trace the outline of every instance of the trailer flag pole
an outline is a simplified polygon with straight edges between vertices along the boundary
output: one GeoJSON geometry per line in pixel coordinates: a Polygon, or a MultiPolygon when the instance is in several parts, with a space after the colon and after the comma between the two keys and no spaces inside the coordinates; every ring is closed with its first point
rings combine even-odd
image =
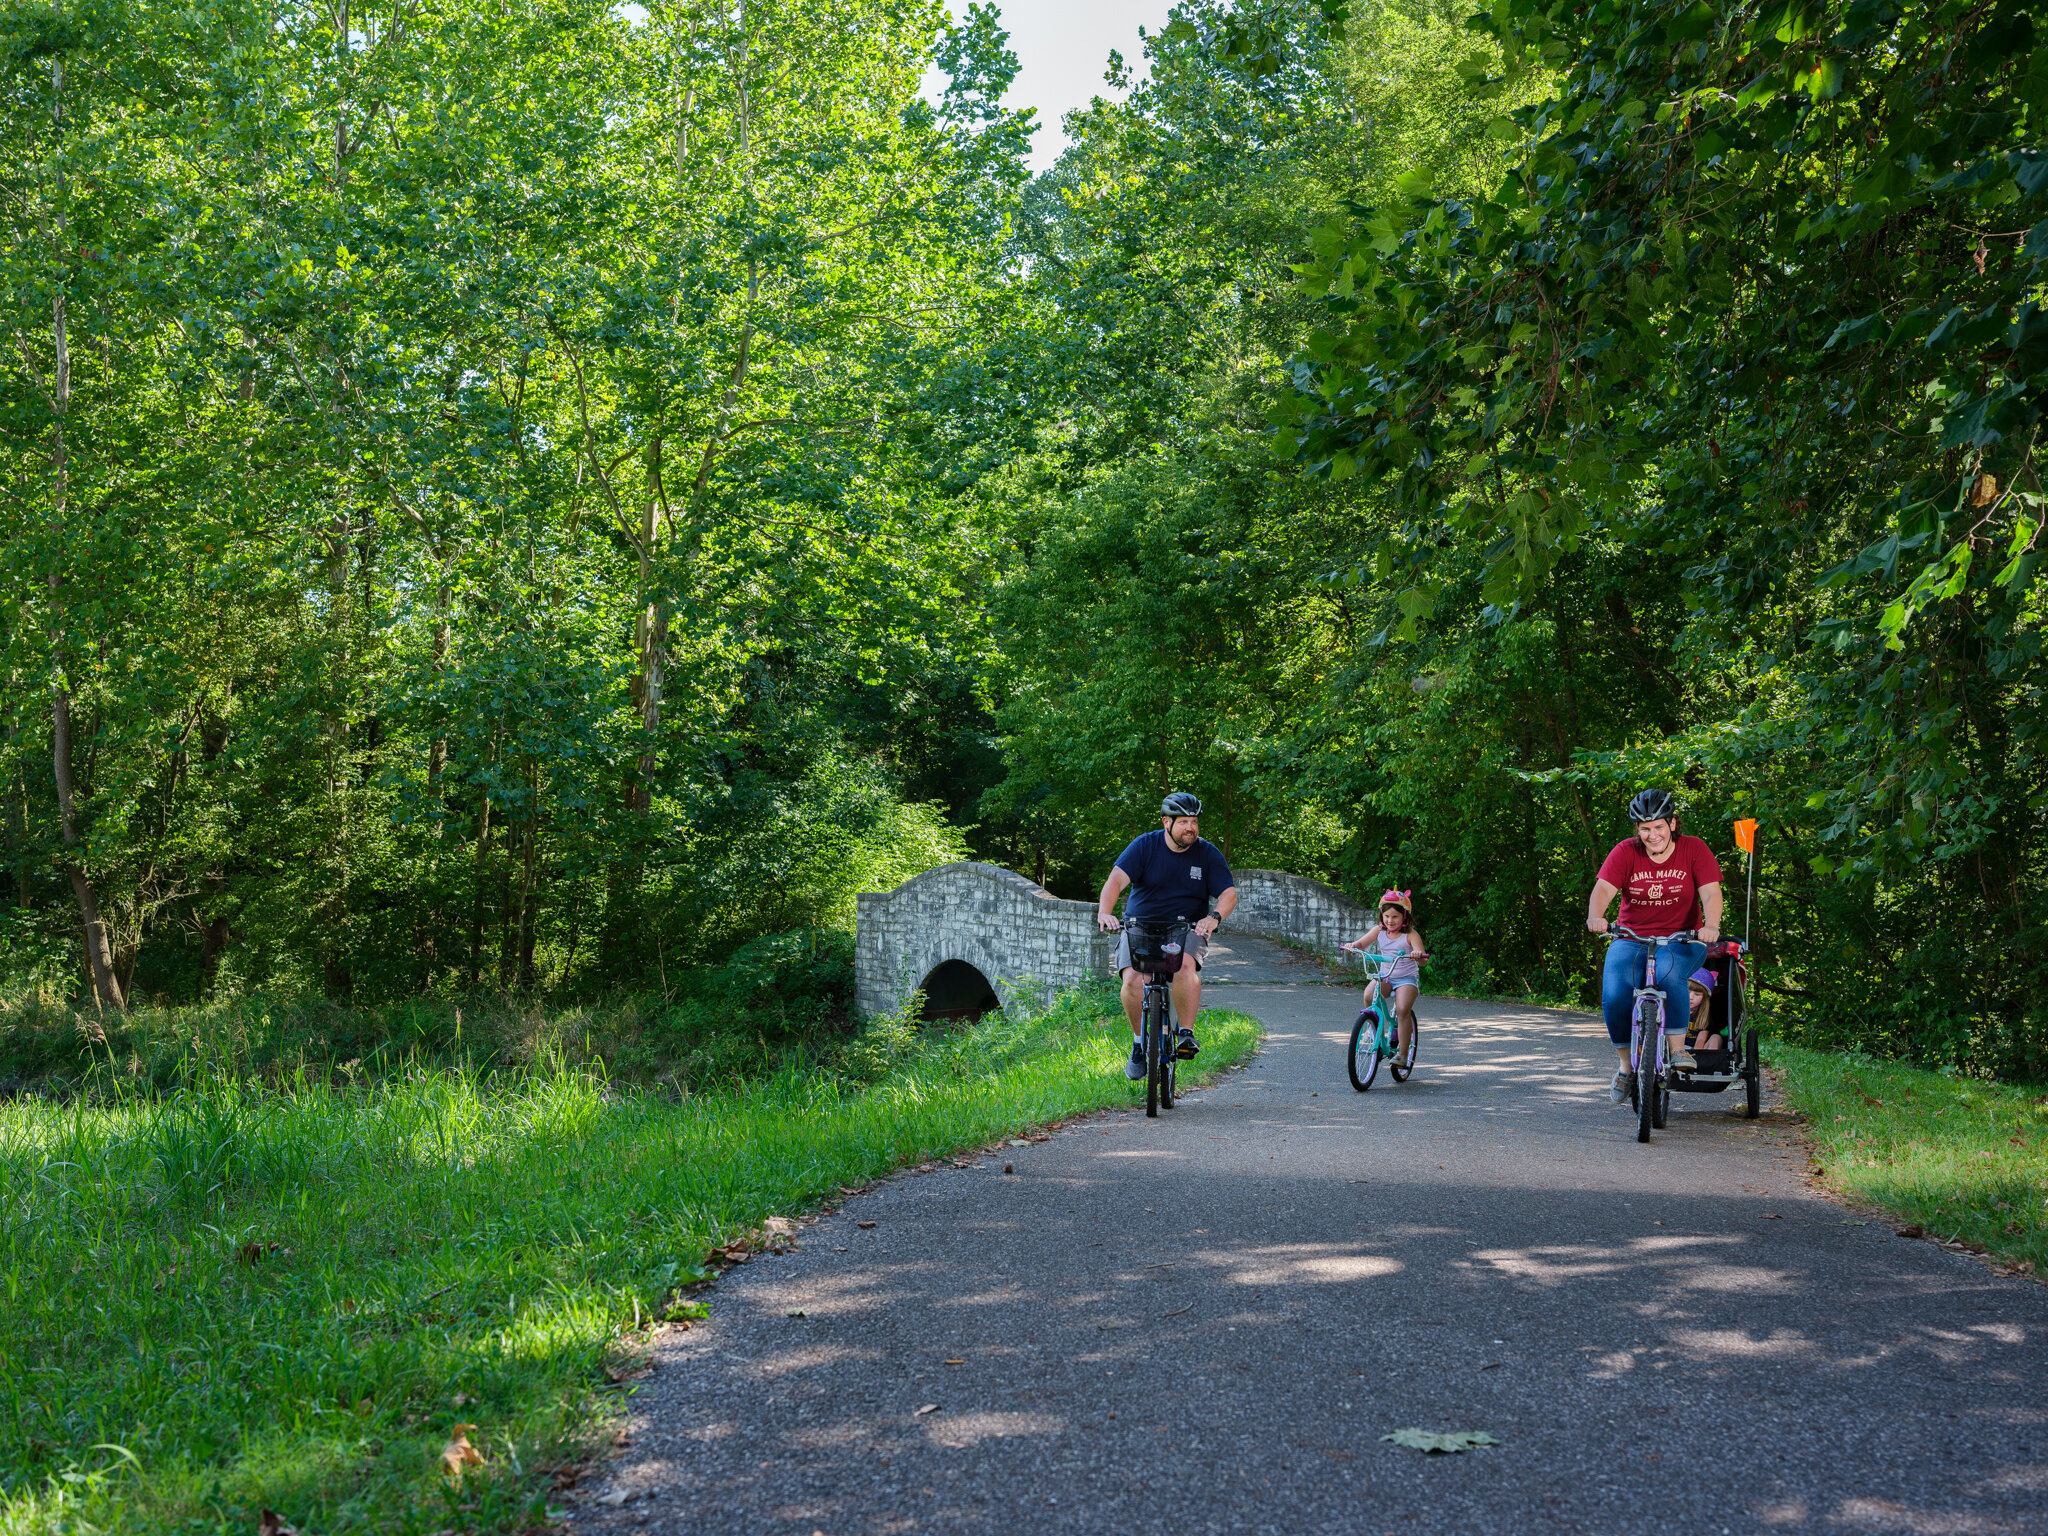
{"type": "Polygon", "coordinates": [[[1750,950],[1754,888],[1757,858],[1755,840],[1758,823],[1755,819],[1745,819],[1734,822],[1734,833],[1737,844],[1748,856],[1745,901],[1745,928],[1743,944],[1745,951],[1750,950]]]}

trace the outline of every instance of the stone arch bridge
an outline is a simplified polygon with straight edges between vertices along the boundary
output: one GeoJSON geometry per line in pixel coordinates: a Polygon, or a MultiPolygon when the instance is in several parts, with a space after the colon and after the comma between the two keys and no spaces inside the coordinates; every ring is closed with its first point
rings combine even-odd
{"type": "MultiPolygon", "coordinates": [[[[866,1014],[893,1011],[916,989],[926,992],[926,1018],[972,1016],[1018,1000],[1044,1001],[1062,989],[1109,974],[1115,936],[1098,931],[1093,903],[1064,900],[1012,870],[985,863],[961,861],[926,871],[889,892],[859,894],[856,941],[856,1002],[866,1014]]],[[[1235,870],[1239,900],[1230,928],[1331,948],[1358,936],[1371,922],[1367,909],[1320,881],[1280,871],[1235,870]]]]}

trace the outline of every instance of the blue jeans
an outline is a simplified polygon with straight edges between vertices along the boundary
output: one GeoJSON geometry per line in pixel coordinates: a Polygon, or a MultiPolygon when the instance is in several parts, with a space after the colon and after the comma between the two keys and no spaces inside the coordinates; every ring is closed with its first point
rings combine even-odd
{"type": "MultiPolygon", "coordinates": [[[[1629,939],[1616,939],[1609,944],[1602,980],[1602,1010],[1612,1043],[1625,1050],[1630,1044],[1635,989],[1643,982],[1645,944],[1629,939]]],[[[1676,1033],[1685,1030],[1691,1013],[1687,980],[1703,963],[1707,953],[1705,944],[1666,945],[1657,950],[1656,983],[1666,995],[1665,1032],[1676,1033]]]]}

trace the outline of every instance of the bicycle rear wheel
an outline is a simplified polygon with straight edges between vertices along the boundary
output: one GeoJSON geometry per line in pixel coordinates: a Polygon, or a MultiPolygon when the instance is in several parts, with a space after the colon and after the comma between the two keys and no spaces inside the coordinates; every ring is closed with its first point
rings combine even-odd
{"type": "Polygon", "coordinates": [[[1369,1007],[1361,1011],[1354,1025],[1347,1054],[1347,1068],[1352,1085],[1359,1092],[1368,1091],[1377,1075],[1381,1057],[1380,1044],[1380,1021],[1375,1010],[1369,1007]]]}
{"type": "Polygon", "coordinates": [[[1388,1063],[1395,1082],[1405,1082],[1414,1067],[1419,1049],[1419,1021],[1411,1028],[1408,1049],[1405,1054],[1400,1051],[1397,1034],[1395,1054],[1388,1063]]]}
{"type": "Polygon", "coordinates": [[[1752,1120],[1756,1119],[1760,1112],[1760,1065],[1757,1035],[1754,1028],[1746,1029],[1743,1051],[1743,1068],[1745,1099],[1745,1117],[1752,1120]]]}

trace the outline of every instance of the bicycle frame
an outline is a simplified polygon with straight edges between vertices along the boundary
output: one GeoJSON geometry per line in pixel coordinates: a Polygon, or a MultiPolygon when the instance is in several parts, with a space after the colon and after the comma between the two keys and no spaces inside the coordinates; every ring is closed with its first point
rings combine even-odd
{"type": "Polygon", "coordinates": [[[1409,1051],[1404,1059],[1399,1048],[1398,1017],[1394,997],[1400,983],[1389,985],[1388,973],[1405,959],[1405,955],[1355,950],[1373,986],[1373,994],[1355,1021],[1347,1051],[1347,1073],[1355,1090],[1366,1092],[1376,1079],[1381,1061],[1387,1063],[1396,1082],[1405,1081],[1414,1064],[1414,1041],[1411,1033],[1409,1051]]]}
{"type": "Polygon", "coordinates": [[[1379,1020],[1378,1036],[1381,1049],[1391,1058],[1396,1043],[1397,1017],[1392,991],[1386,982],[1387,973],[1409,956],[1389,955],[1374,951],[1356,951],[1367,974],[1367,981],[1377,984],[1373,1000],[1365,1006],[1375,1012],[1379,1020]]]}
{"type": "Polygon", "coordinates": [[[1643,977],[1634,990],[1631,1008],[1630,1070],[1635,1076],[1637,1105],[1641,1120],[1637,1139],[1647,1142],[1652,1121],[1660,1128],[1664,1125],[1658,1096],[1664,1092],[1669,1069],[1666,1038],[1671,1031],[1667,1014],[1668,999],[1656,980],[1658,950],[1677,944],[1693,945],[1699,941],[1690,930],[1657,937],[1640,935],[1615,922],[1603,936],[1610,942],[1626,938],[1643,946],[1643,977]],[[1645,1041],[1646,1021],[1652,1040],[1645,1041]]]}
{"type": "MultiPolygon", "coordinates": [[[[1171,973],[1137,965],[1145,977],[1141,1011],[1140,1048],[1147,1065],[1147,1116],[1156,1117],[1159,1108],[1173,1108],[1176,1087],[1178,1040],[1175,1032],[1171,991],[1171,973]]],[[[1194,925],[1185,923],[1158,924],[1139,923],[1125,925],[1133,935],[1160,941],[1159,954],[1170,958],[1177,972],[1184,952],[1185,935],[1194,925]]],[[[1132,960],[1137,960],[1137,945],[1132,945],[1132,960]]]]}

